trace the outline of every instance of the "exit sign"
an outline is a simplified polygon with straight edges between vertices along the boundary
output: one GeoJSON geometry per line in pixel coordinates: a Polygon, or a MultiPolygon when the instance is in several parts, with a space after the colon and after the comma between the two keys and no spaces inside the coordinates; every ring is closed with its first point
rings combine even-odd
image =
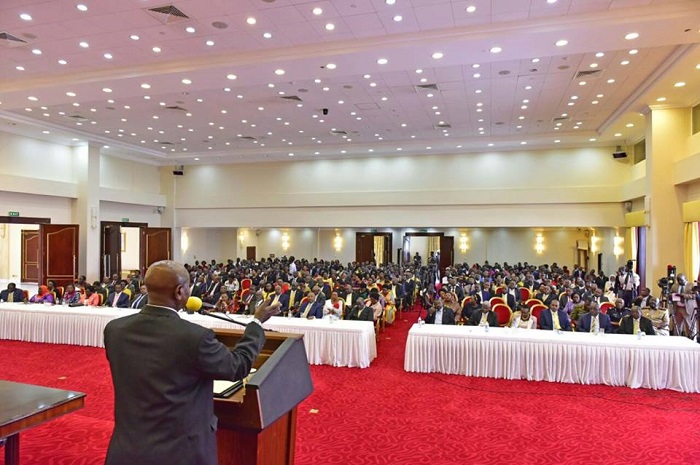
{"type": "Polygon", "coordinates": [[[8,214],[9,217],[18,217],[20,216],[20,212],[16,211],[9,211],[8,214]]]}
{"type": "Polygon", "coordinates": [[[129,218],[123,218],[122,217],[121,222],[126,223],[130,222],[129,221],[129,218]]]}

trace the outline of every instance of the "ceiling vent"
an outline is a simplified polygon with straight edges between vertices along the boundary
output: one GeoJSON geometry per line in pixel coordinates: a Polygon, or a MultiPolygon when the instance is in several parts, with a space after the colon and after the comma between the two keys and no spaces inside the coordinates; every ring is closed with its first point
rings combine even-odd
{"type": "Polygon", "coordinates": [[[160,7],[152,8],[147,9],[148,14],[153,17],[163,24],[169,24],[189,19],[189,17],[173,5],[168,5],[160,7]]]}
{"type": "Polygon", "coordinates": [[[89,121],[89,119],[81,115],[70,115],[66,117],[77,122],[85,122],[89,121]]]}
{"type": "Polygon", "coordinates": [[[426,92],[437,91],[439,90],[437,84],[420,84],[422,85],[418,85],[414,86],[417,92],[421,93],[426,92]]]}
{"type": "Polygon", "coordinates": [[[164,107],[169,110],[183,111],[187,112],[188,111],[187,109],[180,106],[174,105],[176,106],[170,106],[164,107]]]}
{"type": "Polygon", "coordinates": [[[592,79],[597,78],[602,74],[602,70],[583,70],[585,71],[580,71],[575,75],[575,79],[592,79]]]}
{"type": "Polygon", "coordinates": [[[8,48],[14,48],[23,46],[29,43],[23,40],[6,32],[0,32],[0,46],[8,48]]]}
{"type": "Polygon", "coordinates": [[[285,100],[290,101],[302,102],[302,99],[299,97],[295,95],[291,96],[281,96],[280,98],[285,100]]]}
{"type": "Polygon", "coordinates": [[[167,141],[162,141],[160,142],[159,143],[159,144],[164,145],[172,145],[170,146],[175,145],[171,142],[167,141]]]}
{"type": "Polygon", "coordinates": [[[332,130],[331,129],[330,134],[338,136],[342,136],[347,135],[349,134],[345,131],[341,130],[332,130]]]}
{"type": "Polygon", "coordinates": [[[241,140],[249,141],[253,141],[258,140],[254,137],[250,136],[239,136],[238,139],[241,140]]]}
{"type": "Polygon", "coordinates": [[[450,129],[452,128],[451,124],[444,123],[442,124],[437,124],[432,127],[435,129],[450,129]]]}
{"type": "Polygon", "coordinates": [[[554,123],[563,122],[567,122],[571,121],[572,118],[570,117],[556,117],[552,119],[553,124],[554,123]]]}

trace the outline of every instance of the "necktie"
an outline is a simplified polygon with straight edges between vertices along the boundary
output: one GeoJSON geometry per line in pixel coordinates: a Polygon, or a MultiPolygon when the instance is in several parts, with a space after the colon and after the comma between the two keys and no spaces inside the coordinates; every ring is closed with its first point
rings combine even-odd
{"type": "Polygon", "coordinates": [[[312,302],[308,302],[304,311],[302,315],[302,318],[306,318],[313,304],[312,302]]]}
{"type": "Polygon", "coordinates": [[[137,309],[139,304],[142,299],[143,295],[139,295],[136,299],[132,305],[133,310],[134,309],[137,309]]]}
{"type": "Polygon", "coordinates": [[[8,302],[14,302],[14,292],[10,293],[8,293],[8,302]]]}
{"type": "Polygon", "coordinates": [[[488,313],[484,312],[483,314],[482,312],[481,322],[480,320],[480,325],[485,325],[487,322],[488,313]]]}
{"type": "Polygon", "coordinates": [[[296,291],[295,290],[291,290],[290,292],[289,307],[289,308],[293,307],[295,300],[295,295],[296,291]]]}
{"type": "Polygon", "coordinates": [[[633,334],[637,334],[638,333],[640,329],[639,320],[637,319],[633,319],[633,334]]]}
{"type": "Polygon", "coordinates": [[[597,316],[592,316],[591,319],[591,333],[597,333],[598,331],[598,320],[597,316]]]}
{"type": "Polygon", "coordinates": [[[558,313],[556,312],[552,312],[553,328],[555,330],[560,330],[561,328],[559,320],[558,313]]]}

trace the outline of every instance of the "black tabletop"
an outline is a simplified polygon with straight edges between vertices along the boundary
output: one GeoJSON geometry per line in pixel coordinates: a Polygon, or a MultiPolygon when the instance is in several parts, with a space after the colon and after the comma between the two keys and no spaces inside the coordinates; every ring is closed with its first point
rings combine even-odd
{"type": "Polygon", "coordinates": [[[64,390],[0,380],[0,427],[54,408],[63,404],[86,396],[84,393],[64,390]]]}

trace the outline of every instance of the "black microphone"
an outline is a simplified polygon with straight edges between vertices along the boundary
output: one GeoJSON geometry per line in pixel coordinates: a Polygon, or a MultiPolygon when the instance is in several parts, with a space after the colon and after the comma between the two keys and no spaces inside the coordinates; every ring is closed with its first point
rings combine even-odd
{"type": "Polygon", "coordinates": [[[225,321],[242,326],[246,327],[249,325],[246,323],[240,322],[233,319],[223,314],[219,315],[220,314],[211,313],[203,309],[199,309],[197,313],[208,316],[225,321]]]}

